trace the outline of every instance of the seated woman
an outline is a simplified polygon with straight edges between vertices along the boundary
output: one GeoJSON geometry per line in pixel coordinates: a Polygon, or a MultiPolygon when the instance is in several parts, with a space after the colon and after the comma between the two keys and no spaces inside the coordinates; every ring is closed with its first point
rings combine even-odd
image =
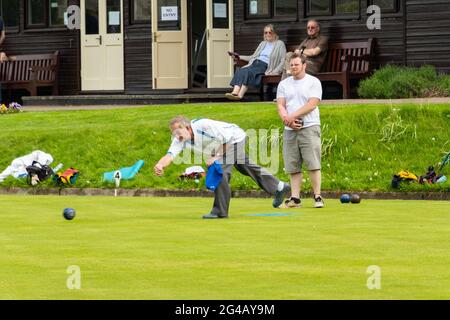
{"type": "MultiPolygon", "coordinates": [[[[240,68],[235,74],[230,84],[233,88],[232,92],[225,94],[228,99],[233,100],[241,100],[247,91],[249,86],[258,88],[261,84],[262,75],[278,75],[283,72],[286,49],[284,42],[278,39],[278,36],[272,24],[270,24],[264,27],[264,39],[259,45],[253,55],[249,56],[240,56],[239,58],[242,60],[248,61],[248,64],[240,68]]],[[[233,58],[237,59],[234,55],[233,58]]]]}

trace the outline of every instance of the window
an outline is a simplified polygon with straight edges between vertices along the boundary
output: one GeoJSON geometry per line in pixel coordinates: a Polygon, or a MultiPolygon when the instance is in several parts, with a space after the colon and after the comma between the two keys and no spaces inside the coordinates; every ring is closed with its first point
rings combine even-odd
{"type": "Polygon", "coordinates": [[[359,6],[359,0],[336,0],[335,13],[336,14],[359,14],[360,9],[359,6]]]}
{"type": "Polygon", "coordinates": [[[46,14],[45,5],[45,1],[43,0],[28,0],[27,3],[27,25],[31,27],[36,26],[40,26],[44,27],[46,25],[45,18],[46,14]]]}
{"type": "Polygon", "coordinates": [[[67,10],[67,0],[51,0],[50,5],[50,26],[60,26],[64,25],[64,15],[67,10]]]}
{"type": "Polygon", "coordinates": [[[107,0],[106,3],[107,9],[106,7],[107,17],[107,33],[110,34],[117,33],[121,33],[121,1],[119,0],[107,0]]]}
{"type": "Polygon", "coordinates": [[[4,23],[6,27],[18,27],[19,25],[19,19],[20,15],[19,8],[19,1],[15,0],[0,0],[0,14],[3,19],[4,23]]]}
{"type": "Polygon", "coordinates": [[[399,11],[399,1],[397,0],[369,0],[368,6],[369,5],[376,5],[380,7],[382,13],[395,13],[399,11]]]}
{"type": "Polygon", "coordinates": [[[86,32],[85,30],[86,35],[95,35],[99,34],[99,21],[98,19],[99,15],[98,0],[87,0],[85,3],[85,21],[86,27],[85,25],[86,32]]]}
{"type": "Polygon", "coordinates": [[[287,0],[275,0],[274,3],[274,16],[296,16],[297,14],[297,1],[287,0]]]}
{"type": "Polygon", "coordinates": [[[311,15],[330,15],[332,11],[332,5],[331,0],[309,0],[309,4],[308,8],[311,15]]]}
{"type": "Polygon", "coordinates": [[[181,13],[181,0],[157,0],[158,20],[158,30],[175,31],[181,30],[181,15],[178,13],[181,13]]]}
{"type": "Polygon", "coordinates": [[[135,23],[146,23],[150,22],[151,18],[151,0],[132,0],[132,22],[135,23]]]}
{"type": "Polygon", "coordinates": [[[229,9],[229,0],[213,0],[211,4],[212,4],[213,18],[212,16],[213,24],[213,28],[216,29],[229,29],[229,19],[228,15],[229,9]]]}
{"type": "Polygon", "coordinates": [[[68,0],[26,0],[26,24],[27,28],[46,27],[57,27],[64,26],[64,16],[67,9],[68,4],[68,0]]]}
{"type": "Polygon", "coordinates": [[[360,0],[307,0],[307,15],[310,16],[348,15],[358,15],[360,12],[360,0]]]}
{"type": "Polygon", "coordinates": [[[248,1],[247,10],[247,16],[252,18],[256,18],[269,17],[270,8],[270,4],[269,0],[250,0],[248,1]]]}
{"type": "Polygon", "coordinates": [[[262,18],[285,17],[297,17],[297,0],[246,0],[246,18],[262,18]]]}

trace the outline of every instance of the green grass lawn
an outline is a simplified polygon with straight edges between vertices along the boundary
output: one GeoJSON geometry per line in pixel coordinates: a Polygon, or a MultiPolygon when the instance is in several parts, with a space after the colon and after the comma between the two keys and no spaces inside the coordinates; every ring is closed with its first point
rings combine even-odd
{"type": "Polygon", "coordinates": [[[392,201],[362,200],[361,204],[340,204],[338,200],[328,199],[324,209],[312,209],[312,199],[305,199],[304,208],[288,210],[272,209],[270,199],[232,199],[229,219],[217,220],[202,220],[201,215],[209,211],[213,198],[142,198],[27,196],[0,196],[0,299],[450,299],[450,221],[448,215],[450,202],[438,201],[392,201]],[[81,290],[69,290],[66,285],[68,276],[67,268],[74,265],[79,266],[81,271],[81,290]],[[372,265],[381,267],[381,289],[369,290],[366,285],[368,277],[367,268],[372,265]],[[77,217],[71,221],[63,220],[62,213],[64,206],[77,209],[77,217]],[[291,213],[287,216],[249,216],[249,214],[274,212],[291,213]]]}

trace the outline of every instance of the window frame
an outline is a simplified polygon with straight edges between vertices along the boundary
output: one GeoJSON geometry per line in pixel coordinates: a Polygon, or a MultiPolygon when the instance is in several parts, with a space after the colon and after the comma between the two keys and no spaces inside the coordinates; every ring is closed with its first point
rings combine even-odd
{"type": "MultiPolygon", "coordinates": [[[[394,9],[386,9],[381,11],[381,13],[387,13],[394,14],[399,13],[401,8],[400,5],[399,0],[390,0],[394,2],[394,9]]],[[[368,0],[368,6],[372,5],[374,4],[374,0],[368,0]]]]}
{"type": "MultiPolygon", "coordinates": [[[[59,25],[51,25],[51,0],[41,0],[44,1],[45,6],[44,11],[44,23],[34,24],[30,24],[29,21],[30,6],[31,0],[26,0],[25,2],[24,13],[25,20],[24,22],[24,26],[26,30],[45,29],[63,29],[67,27],[63,24],[59,25]]],[[[65,0],[66,2],[66,8],[69,7],[69,0],[65,0]]]]}
{"type": "Polygon", "coordinates": [[[148,20],[139,19],[135,19],[135,13],[134,15],[135,9],[135,2],[139,0],[131,0],[130,3],[130,24],[134,25],[135,24],[151,24],[151,1],[153,0],[147,0],[145,1],[149,1],[150,7],[150,15],[148,20]]]}
{"type": "Polygon", "coordinates": [[[336,1],[338,0],[333,0],[333,12],[334,12],[333,16],[342,17],[353,17],[360,16],[361,10],[362,5],[361,0],[357,0],[358,4],[358,11],[356,12],[338,13],[336,12],[337,8],[337,4],[336,1]]]}
{"type": "Polygon", "coordinates": [[[268,9],[267,14],[260,14],[254,15],[256,14],[250,14],[250,2],[253,0],[245,0],[245,16],[246,20],[258,20],[263,19],[272,18],[271,11],[272,13],[272,1],[274,0],[268,0],[268,9]]]}
{"type": "Polygon", "coordinates": [[[31,11],[30,7],[31,3],[31,0],[26,0],[25,3],[25,28],[28,29],[33,29],[46,28],[48,25],[48,9],[49,9],[46,3],[49,3],[50,0],[42,0],[40,1],[44,1],[44,7],[45,5],[44,12],[44,23],[34,24],[29,23],[29,15],[31,11]]]}
{"type": "Polygon", "coordinates": [[[292,21],[293,17],[295,19],[297,19],[299,10],[298,0],[296,2],[295,0],[296,7],[295,14],[289,15],[277,15],[275,14],[276,8],[276,6],[274,2],[272,2],[277,0],[271,0],[271,1],[272,5],[272,17],[281,21],[284,20],[292,21]]]}
{"type": "Polygon", "coordinates": [[[305,17],[313,17],[318,16],[316,17],[343,18],[356,18],[360,17],[362,5],[361,0],[358,0],[358,11],[356,12],[350,13],[352,12],[344,13],[337,13],[336,11],[337,5],[336,0],[328,0],[329,4],[329,8],[328,12],[324,12],[312,11],[311,8],[311,4],[312,0],[305,0],[305,17]]]}
{"type": "Polygon", "coordinates": [[[5,16],[3,8],[3,1],[0,1],[0,15],[3,19],[4,24],[3,28],[4,30],[8,29],[9,33],[11,31],[18,31],[20,27],[20,3],[17,1],[15,1],[15,2],[17,6],[17,10],[16,14],[17,20],[17,25],[9,26],[7,25],[5,20],[4,18],[5,16]]]}
{"type": "Polygon", "coordinates": [[[330,9],[326,12],[320,11],[313,11],[312,8],[312,1],[310,0],[306,0],[306,4],[305,9],[306,7],[306,12],[307,16],[332,16],[333,14],[333,4],[334,0],[328,0],[329,8],[330,9]]]}
{"type": "MultiPolygon", "coordinates": [[[[382,15],[382,17],[393,18],[398,17],[402,17],[404,14],[404,5],[404,1],[397,0],[391,0],[396,2],[395,3],[396,11],[391,10],[387,10],[381,11],[382,15]]],[[[373,1],[374,0],[368,0],[367,3],[367,7],[374,4],[373,1]]],[[[369,15],[371,14],[366,14],[369,15]]]]}
{"type": "Polygon", "coordinates": [[[290,15],[275,15],[275,10],[276,6],[274,2],[275,0],[268,0],[268,13],[266,14],[255,15],[251,15],[249,11],[250,5],[250,1],[253,1],[251,0],[246,0],[244,1],[245,9],[245,20],[252,21],[258,21],[264,19],[272,19],[272,21],[298,21],[298,9],[299,11],[298,1],[296,1],[296,7],[297,7],[294,14],[290,15]]]}
{"type": "MultiPolygon", "coordinates": [[[[51,22],[51,9],[52,11],[51,4],[51,0],[49,0],[48,5],[48,28],[58,28],[65,27],[64,22],[64,13],[63,16],[63,23],[59,25],[52,25],[51,22]]],[[[67,8],[69,7],[70,3],[69,3],[70,1],[69,0],[65,0],[66,2],[66,8],[65,12],[67,12],[67,8]]]]}

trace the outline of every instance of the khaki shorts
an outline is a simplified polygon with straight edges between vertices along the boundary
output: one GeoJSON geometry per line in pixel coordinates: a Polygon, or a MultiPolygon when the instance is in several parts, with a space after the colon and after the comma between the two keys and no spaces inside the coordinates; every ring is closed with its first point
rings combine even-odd
{"type": "Polygon", "coordinates": [[[292,130],[284,130],[283,137],[283,156],[286,173],[291,174],[302,172],[302,164],[304,163],[308,171],[321,170],[321,131],[320,126],[316,125],[309,127],[296,131],[292,130]]]}

